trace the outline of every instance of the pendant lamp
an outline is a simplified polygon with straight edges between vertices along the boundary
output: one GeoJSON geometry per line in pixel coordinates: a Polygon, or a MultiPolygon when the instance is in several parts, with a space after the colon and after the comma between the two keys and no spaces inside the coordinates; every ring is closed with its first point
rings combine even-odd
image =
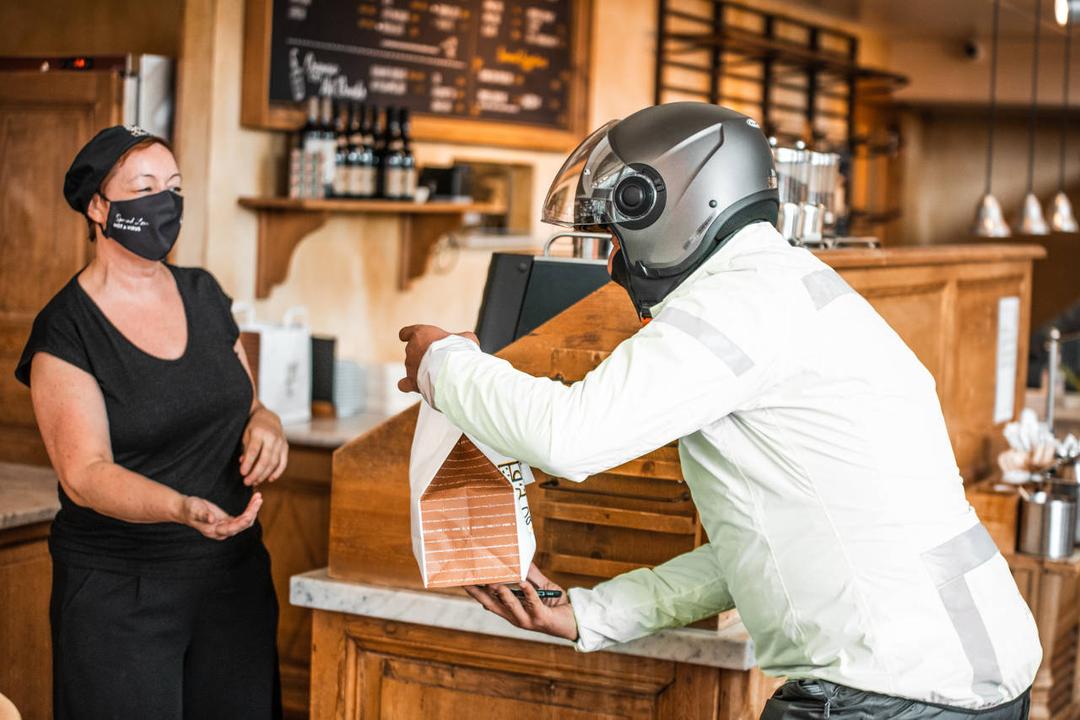
{"type": "Polygon", "coordinates": [[[1071,42],[1071,18],[1066,16],[1064,50],[1063,91],[1062,126],[1061,130],[1058,190],[1052,201],[1051,209],[1051,227],[1058,232],[1077,232],[1078,227],[1069,198],[1064,192],[1065,184],[1065,171],[1069,102],[1069,73],[1071,42]]]}
{"type": "Polygon", "coordinates": [[[1049,233],[1049,227],[1045,220],[1040,203],[1034,193],[1034,168],[1035,136],[1037,113],[1037,97],[1041,18],[1041,0],[1036,0],[1034,19],[1034,37],[1032,71],[1031,106],[1029,122],[1029,155],[1027,189],[1023,205],[1018,232],[1025,235],[1045,235],[1049,233]]]}
{"type": "Polygon", "coordinates": [[[998,51],[998,30],[1000,6],[1000,0],[994,0],[993,8],[990,80],[989,120],[988,125],[986,171],[984,193],[977,208],[972,233],[977,236],[986,237],[1005,237],[1010,235],[1010,230],[1004,219],[1000,204],[991,191],[994,136],[996,116],[996,82],[998,51]]]}
{"type": "Polygon", "coordinates": [[[1055,0],[1055,19],[1059,25],[1065,27],[1072,17],[1080,13],[1080,0],[1055,0]]]}

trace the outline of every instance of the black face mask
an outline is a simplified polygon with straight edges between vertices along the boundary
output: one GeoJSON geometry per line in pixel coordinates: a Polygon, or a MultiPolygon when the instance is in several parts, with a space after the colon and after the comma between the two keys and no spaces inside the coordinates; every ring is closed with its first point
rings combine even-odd
{"type": "Polygon", "coordinates": [[[159,261],[166,257],[176,242],[182,222],[183,198],[173,190],[166,190],[155,194],[122,201],[111,201],[106,225],[103,229],[105,236],[114,240],[126,249],[148,260],[159,261]]]}

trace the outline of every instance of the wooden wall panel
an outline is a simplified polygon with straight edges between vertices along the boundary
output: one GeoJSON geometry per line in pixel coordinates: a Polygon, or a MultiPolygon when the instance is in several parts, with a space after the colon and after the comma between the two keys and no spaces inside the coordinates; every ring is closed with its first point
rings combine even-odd
{"type": "Polygon", "coordinates": [[[974,279],[959,281],[955,321],[962,332],[963,342],[955,343],[950,349],[953,372],[949,380],[944,405],[957,460],[966,478],[976,479],[996,470],[994,459],[1005,443],[1000,432],[1004,423],[994,423],[995,384],[998,332],[998,300],[1014,296],[1022,298],[1019,357],[1014,396],[1014,415],[1018,415],[1023,405],[1022,394],[1026,381],[1028,335],[1027,326],[1030,304],[1028,288],[1030,273],[1026,275],[1005,273],[996,278],[974,279]]]}
{"type": "Polygon", "coordinates": [[[183,1],[148,2],[141,0],[48,0],[48,2],[0,2],[0,26],[8,30],[0,35],[0,55],[113,55],[131,53],[150,53],[176,57],[178,50],[178,37],[183,1]]]}

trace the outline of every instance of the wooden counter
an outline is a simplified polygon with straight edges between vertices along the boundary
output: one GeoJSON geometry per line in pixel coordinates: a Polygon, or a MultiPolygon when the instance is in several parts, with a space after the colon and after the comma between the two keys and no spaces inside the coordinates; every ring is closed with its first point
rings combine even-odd
{"type": "MultiPolygon", "coordinates": [[[[577,654],[565,648],[431,627],[424,622],[394,623],[341,610],[315,610],[312,718],[396,717],[491,718],[523,713],[546,717],[755,718],[775,682],[755,671],[729,670],[673,660],[643,660],[630,666],[619,653],[577,654]]],[[[966,478],[977,479],[990,469],[1002,426],[993,419],[997,382],[999,302],[1005,298],[1018,298],[1019,317],[1012,376],[1005,378],[1016,413],[1023,405],[1033,258],[1041,257],[1042,248],[1014,244],[879,250],[832,250],[819,254],[874,305],[934,375],[959,464],[966,478]]],[[[540,473],[528,492],[538,543],[537,562],[561,583],[587,586],[632,568],[655,565],[705,541],[697,515],[682,479],[675,446],[669,446],[576,485],[540,473]]],[[[407,466],[416,413],[415,407],[382,424],[334,453],[328,576],[335,579],[410,590],[423,588],[410,545],[407,466]]],[[[568,382],[579,379],[640,326],[623,291],[609,284],[498,354],[523,371],[568,382]]]]}
{"type": "Polygon", "coordinates": [[[51,564],[47,544],[50,523],[59,508],[56,476],[50,468],[0,462],[0,659],[0,691],[16,705],[25,720],[46,720],[52,716],[51,644],[48,611],[51,586],[51,564]]]}

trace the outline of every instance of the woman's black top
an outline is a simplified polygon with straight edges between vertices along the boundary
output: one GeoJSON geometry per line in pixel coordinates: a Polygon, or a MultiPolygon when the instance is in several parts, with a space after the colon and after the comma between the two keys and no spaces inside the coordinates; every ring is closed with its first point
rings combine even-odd
{"type": "MultiPolygon", "coordinates": [[[[185,494],[208,499],[232,515],[242,513],[254,491],[243,484],[239,468],[242,434],[246,426],[253,397],[252,385],[233,347],[240,333],[231,313],[231,300],[206,270],[166,265],[175,278],[186,314],[188,342],[182,357],[172,360],[157,358],[139,349],[116,329],[74,277],[38,314],[15,373],[18,380],[29,385],[32,356],[39,352],[51,354],[93,375],[104,397],[114,463],[185,494]]],[[[175,574],[193,573],[230,564],[244,557],[261,539],[259,524],[225,541],[210,540],[191,527],[175,523],[133,523],[111,518],[76,504],[59,488],[61,508],[52,525],[50,547],[53,557],[70,564],[116,571],[175,574]]]]}

